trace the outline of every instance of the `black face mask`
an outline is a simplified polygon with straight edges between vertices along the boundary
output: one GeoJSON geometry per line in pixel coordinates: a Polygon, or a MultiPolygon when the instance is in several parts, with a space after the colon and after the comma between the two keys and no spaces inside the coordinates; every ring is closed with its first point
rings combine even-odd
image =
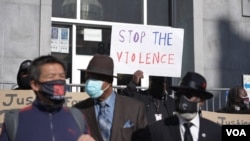
{"type": "Polygon", "coordinates": [[[49,81],[41,83],[40,82],[41,88],[39,91],[39,93],[40,93],[54,103],[55,105],[60,104],[62,105],[65,101],[66,85],[66,84],[65,80],[52,80],[54,81],[49,81]]]}
{"type": "Polygon", "coordinates": [[[49,104],[40,101],[40,103],[47,111],[52,112],[56,110],[61,109],[65,101],[66,85],[66,84],[65,80],[52,80],[54,81],[49,81],[41,83],[40,82],[41,88],[39,91],[40,94],[44,96],[51,101],[53,102],[49,104]]]}
{"type": "Polygon", "coordinates": [[[54,81],[49,81],[41,83],[40,82],[41,88],[39,91],[39,93],[40,93],[52,101],[61,101],[65,99],[66,88],[66,84],[65,80],[52,80],[54,81]]]}
{"type": "Polygon", "coordinates": [[[177,112],[182,113],[193,113],[198,112],[199,108],[198,107],[198,103],[194,102],[190,102],[186,96],[184,95],[182,95],[178,97],[177,98],[175,102],[175,108],[177,112]]]}
{"type": "Polygon", "coordinates": [[[22,77],[20,76],[18,80],[18,83],[19,89],[31,89],[30,82],[30,77],[28,76],[22,77]]]}

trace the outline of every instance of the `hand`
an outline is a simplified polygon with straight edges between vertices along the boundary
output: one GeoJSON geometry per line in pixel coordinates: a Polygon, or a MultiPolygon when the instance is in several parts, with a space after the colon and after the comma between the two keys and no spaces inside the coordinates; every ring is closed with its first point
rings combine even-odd
{"type": "Polygon", "coordinates": [[[77,141],[95,141],[95,139],[88,134],[82,134],[78,139],[77,141]]]}
{"type": "Polygon", "coordinates": [[[143,72],[144,71],[138,70],[134,73],[134,74],[132,78],[132,82],[137,85],[138,85],[142,77],[143,78],[144,77],[143,72]]]}

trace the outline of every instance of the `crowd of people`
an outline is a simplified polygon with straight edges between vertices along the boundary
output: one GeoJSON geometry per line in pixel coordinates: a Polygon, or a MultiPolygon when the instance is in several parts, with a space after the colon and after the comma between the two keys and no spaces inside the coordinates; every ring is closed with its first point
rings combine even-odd
{"type": "MultiPolygon", "coordinates": [[[[150,81],[148,89],[143,91],[136,88],[144,76],[142,69],[134,72],[132,79],[122,91],[118,93],[112,88],[113,80],[117,78],[114,74],[114,63],[111,56],[96,54],[90,61],[86,69],[82,70],[85,74],[85,90],[89,97],[70,107],[65,106],[66,81],[66,68],[63,62],[56,58],[50,55],[39,56],[33,60],[26,60],[20,64],[17,76],[18,89],[30,89],[34,91],[36,97],[32,104],[20,109],[11,109],[5,112],[4,122],[0,136],[0,141],[57,141],[61,140],[76,141],[216,141],[221,141],[221,125],[202,117],[200,111],[202,106],[205,101],[212,98],[214,95],[206,90],[207,83],[205,78],[201,74],[194,72],[187,72],[177,86],[169,86],[164,77],[154,76],[150,76],[150,81]],[[174,97],[169,95],[166,90],[166,86],[174,92],[174,97]]],[[[243,87],[235,86],[230,89],[227,102],[225,107],[215,112],[232,113],[249,113],[249,99],[246,92],[243,87]]]]}

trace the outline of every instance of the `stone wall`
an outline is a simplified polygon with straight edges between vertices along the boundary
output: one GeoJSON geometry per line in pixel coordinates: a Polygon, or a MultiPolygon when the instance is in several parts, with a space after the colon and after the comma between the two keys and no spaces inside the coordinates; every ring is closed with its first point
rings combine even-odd
{"type": "Polygon", "coordinates": [[[50,54],[50,38],[51,16],[51,0],[0,0],[0,89],[10,89],[13,83],[16,83],[16,77],[19,65],[23,60],[30,59],[34,59],[34,58],[44,54],[50,54]]]}

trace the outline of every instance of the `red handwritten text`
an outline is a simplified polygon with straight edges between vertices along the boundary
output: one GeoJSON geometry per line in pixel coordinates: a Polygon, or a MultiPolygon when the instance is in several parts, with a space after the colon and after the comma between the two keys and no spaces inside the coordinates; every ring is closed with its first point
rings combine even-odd
{"type": "Polygon", "coordinates": [[[118,62],[122,62],[127,64],[130,63],[147,64],[174,64],[174,54],[170,54],[158,52],[154,53],[147,53],[141,52],[137,53],[125,52],[116,52],[117,56],[118,62]]]}

